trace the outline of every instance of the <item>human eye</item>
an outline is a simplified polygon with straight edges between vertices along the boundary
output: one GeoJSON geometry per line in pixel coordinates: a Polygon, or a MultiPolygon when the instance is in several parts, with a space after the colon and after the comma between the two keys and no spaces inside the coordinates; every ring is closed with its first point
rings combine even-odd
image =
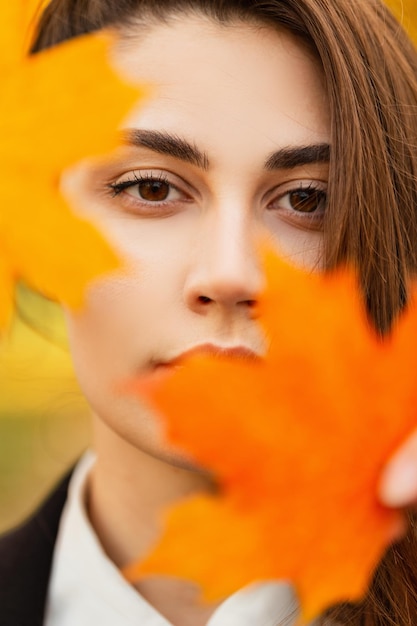
{"type": "Polygon", "coordinates": [[[313,229],[320,229],[322,225],[327,204],[327,194],[326,183],[319,181],[309,182],[301,181],[279,188],[279,195],[269,202],[268,207],[269,210],[277,211],[281,217],[300,226],[313,229]]]}
{"type": "Polygon", "coordinates": [[[181,186],[180,180],[166,172],[143,171],[139,170],[127,173],[108,184],[112,197],[120,200],[122,208],[146,216],[162,216],[169,215],[177,211],[182,203],[190,201],[190,195],[181,186]]]}

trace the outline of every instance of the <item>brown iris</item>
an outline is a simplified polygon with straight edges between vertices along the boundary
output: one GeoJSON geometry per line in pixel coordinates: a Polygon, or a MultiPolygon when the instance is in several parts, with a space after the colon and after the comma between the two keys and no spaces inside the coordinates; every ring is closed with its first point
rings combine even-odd
{"type": "Polygon", "coordinates": [[[148,180],[146,181],[142,181],[138,183],[138,188],[140,197],[147,201],[151,201],[155,202],[162,201],[166,200],[169,194],[170,189],[170,185],[164,181],[154,180],[148,180]]]}
{"type": "Polygon", "coordinates": [[[299,189],[290,193],[289,196],[290,203],[293,210],[305,213],[312,213],[323,207],[326,199],[326,195],[322,190],[312,189],[299,189]]]}

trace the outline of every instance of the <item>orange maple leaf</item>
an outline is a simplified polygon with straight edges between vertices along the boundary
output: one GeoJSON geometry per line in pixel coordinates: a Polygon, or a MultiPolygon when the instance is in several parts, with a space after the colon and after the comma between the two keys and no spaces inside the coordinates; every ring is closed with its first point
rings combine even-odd
{"type": "Polygon", "coordinates": [[[119,261],[102,235],[89,223],[75,216],[59,194],[60,172],[87,156],[106,154],[117,145],[117,126],[145,90],[125,84],[110,67],[107,58],[110,38],[102,35],[81,37],[25,59],[21,53],[25,32],[14,32],[19,24],[28,23],[28,6],[35,6],[34,0],[29,3],[14,0],[0,4],[0,67],[2,78],[2,98],[0,104],[0,173],[2,200],[0,212],[0,328],[5,325],[12,311],[13,283],[20,279],[50,297],[74,307],[80,305],[85,285],[99,274],[117,268],[119,261]]]}
{"type": "Polygon", "coordinates": [[[2,35],[0,39],[0,72],[8,71],[12,64],[22,61],[26,55],[31,42],[36,22],[42,11],[48,4],[50,0],[17,0],[13,2],[3,2],[0,8],[2,20],[2,35]]]}
{"type": "Polygon", "coordinates": [[[213,474],[220,488],[217,495],[202,494],[179,503],[169,514],[161,541],[147,558],[123,570],[129,580],[151,574],[173,575],[193,580],[202,586],[206,600],[221,599],[253,581],[280,579],[293,581],[300,599],[303,618],[309,620],[336,602],[362,598],[374,569],[385,550],[402,525],[402,514],[384,507],[378,502],[377,487],[382,467],[396,447],[416,424],[417,316],[413,306],[389,338],[381,340],[369,325],[353,274],[343,269],[331,275],[310,275],[287,265],[272,254],[267,259],[268,288],[261,300],[260,312],[270,343],[268,355],[260,362],[196,354],[184,362],[183,367],[162,381],[136,381],[136,388],[165,416],[168,439],[213,474]]]}

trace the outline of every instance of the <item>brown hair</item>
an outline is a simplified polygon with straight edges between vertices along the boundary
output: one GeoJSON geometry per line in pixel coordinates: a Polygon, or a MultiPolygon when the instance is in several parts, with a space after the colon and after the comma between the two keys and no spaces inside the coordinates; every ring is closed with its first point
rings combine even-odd
{"type": "MultiPolygon", "coordinates": [[[[42,16],[32,53],[78,35],[108,26],[127,28],[157,20],[166,22],[179,13],[201,13],[220,23],[232,23],[237,20],[268,24],[287,29],[302,39],[314,50],[323,67],[331,113],[331,154],[328,204],[324,229],[324,260],[329,269],[346,259],[357,266],[370,317],[381,334],[389,329],[395,316],[407,301],[407,279],[417,267],[417,53],[400,26],[380,0],[52,0],[42,16]]],[[[408,535],[398,544],[390,549],[375,575],[368,595],[361,604],[340,606],[329,612],[328,617],[340,623],[367,626],[403,626],[417,624],[417,530],[411,520],[408,535]]]]}

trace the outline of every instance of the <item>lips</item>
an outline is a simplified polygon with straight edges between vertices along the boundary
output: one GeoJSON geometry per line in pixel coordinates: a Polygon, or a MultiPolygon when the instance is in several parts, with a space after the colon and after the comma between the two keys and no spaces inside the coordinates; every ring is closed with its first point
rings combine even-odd
{"type": "Polygon", "coordinates": [[[209,343],[198,345],[183,352],[171,360],[158,362],[157,367],[166,367],[171,368],[180,367],[186,359],[196,355],[204,355],[208,356],[233,358],[241,360],[252,361],[260,360],[261,356],[253,350],[245,346],[239,345],[225,346],[209,343]]]}
{"type": "Polygon", "coordinates": [[[178,354],[171,358],[166,360],[160,359],[152,361],[148,370],[139,372],[135,379],[121,386],[124,392],[129,391],[139,392],[145,396],[157,385],[172,375],[174,371],[183,367],[187,359],[197,355],[210,356],[217,358],[230,358],[242,361],[259,362],[263,359],[263,355],[244,345],[222,345],[210,343],[206,343],[197,345],[178,354]]]}

